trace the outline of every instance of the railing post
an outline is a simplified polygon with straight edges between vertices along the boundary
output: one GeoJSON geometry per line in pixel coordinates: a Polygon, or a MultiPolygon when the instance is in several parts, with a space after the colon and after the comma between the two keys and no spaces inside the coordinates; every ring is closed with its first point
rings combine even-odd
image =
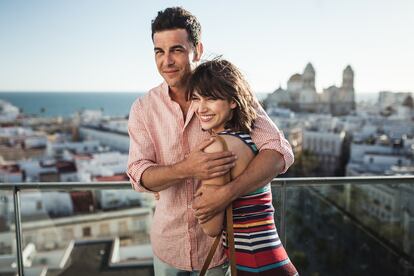
{"type": "Polygon", "coordinates": [[[19,195],[20,191],[18,187],[14,187],[13,191],[14,207],[15,228],[16,240],[17,261],[18,271],[18,275],[23,276],[24,276],[23,260],[22,253],[22,241],[21,239],[22,235],[21,222],[20,201],[20,197],[19,195]]]}
{"type": "Polygon", "coordinates": [[[286,181],[283,181],[282,184],[281,188],[281,192],[280,217],[280,226],[279,237],[285,248],[287,246],[286,243],[286,181]]]}

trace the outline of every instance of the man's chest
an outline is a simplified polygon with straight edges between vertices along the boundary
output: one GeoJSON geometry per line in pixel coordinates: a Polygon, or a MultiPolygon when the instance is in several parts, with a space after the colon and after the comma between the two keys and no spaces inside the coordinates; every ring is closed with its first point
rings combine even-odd
{"type": "Polygon", "coordinates": [[[151,118],[147,119],[147,128],[156,153],[157,162],[161,164],[171,164],[180,161],[200,144],[203,140],[208,139],[210,135],[206,132],[202,131],[198,120],[195,115],[187,114],[187,118],[183,118],[181,110],[175,110],[170,108],[160,112],[154,112],[151,114],[151,118]]]}

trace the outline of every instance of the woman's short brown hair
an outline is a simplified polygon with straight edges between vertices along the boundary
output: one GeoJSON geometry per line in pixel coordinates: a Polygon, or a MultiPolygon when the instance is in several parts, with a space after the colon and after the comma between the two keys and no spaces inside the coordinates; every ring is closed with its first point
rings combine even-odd
{"type": "Polygon", "coordinates": [[[252,131],[254,125],[254,121],[257,117],[256,108],[258,104],[252,93],[249,85],[237,67],[228,61],[220,58],[215,59],[201,63],[193,72],[189,80],[189,89],[188,98],[189,100],[196,91],[200,96],[208,98],[226,100],[230,101],[232,100],[238,105],[233,111],[231,119],[225,124],[225,128],[243,132],[248,133],[252,131]]]}

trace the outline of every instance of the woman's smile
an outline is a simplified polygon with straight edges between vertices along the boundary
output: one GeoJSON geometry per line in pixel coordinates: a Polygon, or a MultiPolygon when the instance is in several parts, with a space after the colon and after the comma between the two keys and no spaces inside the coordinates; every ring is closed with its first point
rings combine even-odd
{"type": "Polygon", "coordinates": [[[193,104],[195,105],[197,118],[199,118],[202,129],[207,130],[212,130],[216,132],[219,132],[225,129],[225,124],[229,121],[231,117],[232,111],[237,105],[232,101],[220,99],[214,99],[200,96],[198,93],[194,93],[192,99],[193,104]]]}

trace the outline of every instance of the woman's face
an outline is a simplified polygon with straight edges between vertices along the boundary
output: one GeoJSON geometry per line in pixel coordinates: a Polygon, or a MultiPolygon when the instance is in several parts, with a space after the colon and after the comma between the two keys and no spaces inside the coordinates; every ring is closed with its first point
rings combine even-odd
{"type": "Polygon", "coordinates": [[[195,106],[196,114],[200,121],[201,126],[203,130],[211,130],[217,133],[218,132],[225,130],[225,125],[227,121],[231,118],[231,113],[232,109],[236,108],[237,104],[233,101],[224,100],[218,99],[213,99],[200,96],[198,93],[194,93],[192,97],[192,101],[194,106],[195,106]]]}

